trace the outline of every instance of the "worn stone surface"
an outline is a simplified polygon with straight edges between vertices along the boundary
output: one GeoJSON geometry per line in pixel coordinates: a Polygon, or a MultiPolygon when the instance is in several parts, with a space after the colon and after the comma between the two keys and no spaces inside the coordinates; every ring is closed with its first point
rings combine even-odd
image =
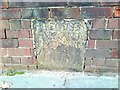
{"type": "Polygon", "coordinates": [[[34,28],[36,29],[35,34],[35,39],[37,51],[38,56],[38,60],[40,64],[45,63],[43,62],[47,63],[49,62],[48,66],[49,65],[51,65],[51,63],[55,63],[56,67],[60,67],[67,68],[67,69],[71,68],[75,69],[77,66],[79,71],[81,67],[82,69],[82,64],[84,57],[85,46],[86,40],[86,24],[81,20],[72,20],[68,19],[64,20],[57,20],[51,19],[50,21],[44,20],[46,21],[39,20],[34,22],[34,28]]]}

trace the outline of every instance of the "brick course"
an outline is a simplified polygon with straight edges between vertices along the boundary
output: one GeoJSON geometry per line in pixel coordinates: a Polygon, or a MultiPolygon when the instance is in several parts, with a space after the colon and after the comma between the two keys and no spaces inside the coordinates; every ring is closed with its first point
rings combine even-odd
{"type": "Polygon", "coordinates": [[[96,43],[96,48],[112,48],[110,49],[114,48],[118,48],[118,42],[120,41],[114,40],[97,40],[96,43]]]}
{"type": "Polygon", "coordinates": [[[0,12],[1,15],[0,15],[2,19],[13,19],[20,18],[20,14],[21,10],[17,8],[12,8],[14,9],[3,9],[1,14],[0,12]]]}
{"type": "Polygon", "coordinates": [[[112,31],[108,30],[90,30],[90,38],[96,40],[102,39],[103,40],[109,39],[110,40],[112,35],[112,31]]]}
{"type": "Polygon", "coordinates": [[[113,9],[109,7],[93,7],[89,8],[81,8],[81,12],[80,17],[83,18],[87,19],[88,18],[108,18],[112,17],[112,15],[113,9]]]}

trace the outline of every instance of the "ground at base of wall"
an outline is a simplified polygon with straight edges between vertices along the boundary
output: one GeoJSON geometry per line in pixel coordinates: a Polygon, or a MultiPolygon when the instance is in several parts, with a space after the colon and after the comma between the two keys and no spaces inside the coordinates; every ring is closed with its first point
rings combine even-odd
{"type": "Polygon", "coordinates": [[[68,72],[60,71],[62,72],[50,71],[33,71],[35,70],[31,71],[26,71],[26,70],[24,71],[25,73],[21,75],[9,76],[0,76],[0,84],[4,83],[2,82],[8,82],[6,83],[10,84],[10,88],[118,88],[119,84],[118,86],[118,74],[116,73],[103,73],[105,74],[100,76],[96,74],[94,74],[94,75],[90,73],[76,72],[68,72]]]}

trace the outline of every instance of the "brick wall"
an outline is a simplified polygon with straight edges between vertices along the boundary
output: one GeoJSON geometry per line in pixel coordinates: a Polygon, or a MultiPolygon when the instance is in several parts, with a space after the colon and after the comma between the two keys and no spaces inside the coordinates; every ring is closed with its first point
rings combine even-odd
{"type": "Polygon", "coordinates": [[[68,2],[70,3],[64,2],[50,2],[52,3],[44,2],[9,2],[9,4],[7,0],[3,0],[0,7],[1,8],[0,17],[1,18],[0,23],[0,54],[2,58],[2,62],[5,66],[8,65],[18,65],[27,67],[27,68],[35,64],[34,45],[34,39],[32,21],[36,19],[46,19],[50,18],[63,19],[67,18],[68,19],[81,19],[85,20],[86,23],[88,28],[87,46],[86,47],[84,69],[86,71],[110,71],[117,72],[119,64],[118,59],[120,59],[120,53],[118,45],[119,43],[120,35],[119,37],[120,31],[120,24],[119,26],[120,18],[120,8],[117,2],[95,2],[97,3],[89,2],[68,2]]]}

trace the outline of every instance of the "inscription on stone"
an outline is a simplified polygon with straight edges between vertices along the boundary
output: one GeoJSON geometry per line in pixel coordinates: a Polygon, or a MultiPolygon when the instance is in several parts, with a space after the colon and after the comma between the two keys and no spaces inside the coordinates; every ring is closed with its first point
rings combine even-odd
{"type": "Polygon", "coordinates": [[[49,20],[36,20],[33,22],[34,26],[34,31],[35,35],[34,40],[35,38],[35,44],[37,52],[38,60],[38,64],[41,68],[41,66],[48,68],[55,68],[60,69],[75,70],[81,70],[82,68],[82,64],[84,61],[84,54],[86,42],[87,34],[87,28],[85,22],[82,20],[69,19],[61,20],[57,20],[51,19],[49,20]]]}

